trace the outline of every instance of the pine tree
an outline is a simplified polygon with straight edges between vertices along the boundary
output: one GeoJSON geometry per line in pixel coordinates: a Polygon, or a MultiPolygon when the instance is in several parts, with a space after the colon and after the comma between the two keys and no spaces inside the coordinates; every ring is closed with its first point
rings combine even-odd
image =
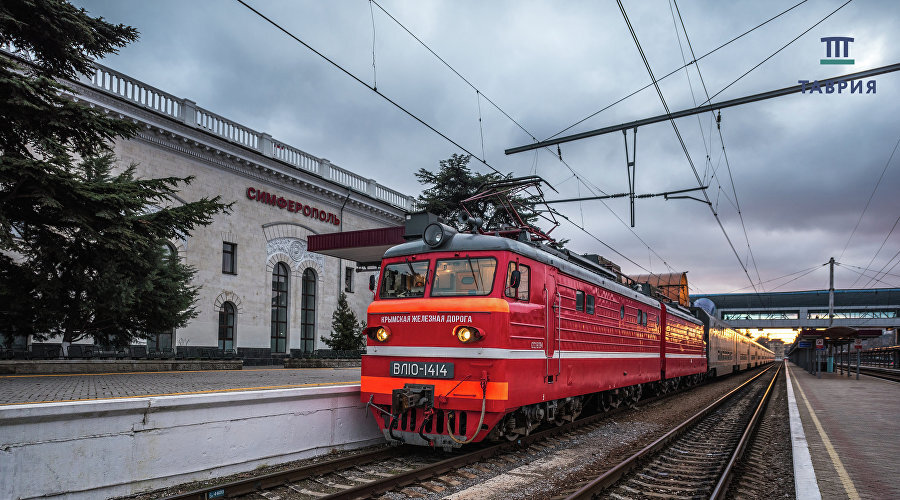
{"type": "Polygon", "coordinates": [[[229,209],[218,197],[180,205],[172,196],[191,178],[136,179],[134,166],[116,168],[112,148],[113,140],[131,138],[137,127],[71,100],[74,91],[63,83],[91,70],[92,58],[113,52],[138,38],[135,29],[97,19],[61,0],[5,0],[0,5],[0,44],[17,49],[17,55],[0,52],[0,239],[0,320],[5,334],[34,335],[37,340],[60,335],[65,344],[85,338],[118,345],[185,325],[193,315],[197,290],[189,285],[195,271],[168,253],[166,241],[185,237],[197,226],[209,224],[215,214],[229,209]]]}
{"type": "MultiPolygon", "coordinates": [[[[468,166],[471,156],[453,154],[449,159],[439,161],[439,170],[435,173],[423,168],[414,174],[421,184],[428,186],[418,198],[417,201],[422,210],[432,213],[444,218],[446,223],[460,230],[465,229],[463,224],[459,223],[458,218],[463,211],[461,201],[476,195],[485,184],[502,180],[506,177],[496,173],[479,174],[470,170],[468,166]]],[[[485,229],[498,229],[504,225],[518,225],[502,207],[498,207],[494,199],[486,199],[475,203],[468,203],[467,207],[473,216],[483,218],[485,229]]],[[[531,224],[537,217],[533,207],[537,200],[531,197],[514,196],[512,199],[524,221],[531,224]]]]}
{"type": "Polygon", "coordinates": [[[338,306],[332,316],[332,326],[331,339],[322,335],[321,340],[330,348],[336,350],[355,350],[365,348],[365,340],[362,334],[362,330],[365,326],[364,322],[359,321],[355,313],[348,305],[346,294],[342,292],[339,297],[338,306]]]}

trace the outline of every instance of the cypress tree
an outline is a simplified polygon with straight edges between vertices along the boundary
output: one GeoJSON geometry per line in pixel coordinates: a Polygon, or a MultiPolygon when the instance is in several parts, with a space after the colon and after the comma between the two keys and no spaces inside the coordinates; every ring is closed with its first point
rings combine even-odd
{"type": "Polygon", "coordinates": [[[230,210],[218,197],[180,205],[172,196],[192,178],[169,177],[154,179],[136,178],[134,165],[119,168],[112,153],[113,141],[132,138],[137,126],[78,103],[66,82],[92,70],[92,61],[137,39],[135,28],[111,24],[61,0],[4,0],[0,5],[0,45],[14,53],[0,51],[0,305],[1,328],[5,334],[32,335],[38,340],[60,335],[64,344],[87,338],[117,346],[183,326],[196,314],[193,307],[198,291],[189,284],[195,273],[168,250],[166,242],[185,237],[197,226],[209,224],[216,213],[230,210]]]}

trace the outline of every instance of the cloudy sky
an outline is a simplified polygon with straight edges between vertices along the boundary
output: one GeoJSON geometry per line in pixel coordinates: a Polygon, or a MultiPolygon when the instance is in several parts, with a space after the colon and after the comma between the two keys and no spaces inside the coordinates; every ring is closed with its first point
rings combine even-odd
{"type": "MultiPolygon", "coordinates": [[[[553,234],[570,240],[569,249],[605,255],[631,273],[687,271],[693,294],[751,290],[751,277],[761,292],[828,288],[827,260],[837,258],[836,287],[900,287],[900,228],[891,231],[900,217],[900,151],[888,162],[900,136],[900,72],[877,76],[875,94],[798,94],[723,110],[720,135],[709,114],[676,120],[691,157],[737,256],[708,206],[692,200],[638,200],[635,229],[630,229],[628,200],[593,201],[555,206],[586,232],[565,221],[553,234]],[[876,281],[858,275],[866,268],[888,272],[876,281]]],[[[624,144],[621,132],[561,145],[565,165],[550,151],[505,155],[503,150],[551,137],[651,81],[616,1],[410,1],[382,0],[304,1],[246,0],[251,5],[296,36],[499,171],[516,175],[540,175],[565,198],[628,191],[624,144]],[[467,83],[415,40],[404,27],[446,61],[467,83]]],[[[439,161],[462,151],[234,0],[73,0],[91,14],[138,28],[142,37],[103,64],[355,172],[413,196],[422,190],[412,174],[420,168],[436,170],[439,161]]],[[[808,0],[784,15],[706,57],[694,65],[662,81],[661,90],[672,111],[706,101],[704,87],[715,102],[900,62],[900,1],[853,0],[743,78],[739,77],[841,6],[846,0],[808,0]],[[855,65],[821,65],[826,52],[820,37],[854,36],[850,49],[855,65]]],[[[677,6],[697,58],[800,1],[682,1],[677,6]]],[[[658,78],[694,59],[671,0],[622,2],[652,69],[658,78]]],[[[699,185],[670,123],[663,122],[638,129],[636,193],[654,193],[699,185]]],[[[564,132],[570,134],[661,114],[665,110],[652,86],[564,132]]],[[[491,169],[473,158],[470,167],[482,173],[491,169]]]]}

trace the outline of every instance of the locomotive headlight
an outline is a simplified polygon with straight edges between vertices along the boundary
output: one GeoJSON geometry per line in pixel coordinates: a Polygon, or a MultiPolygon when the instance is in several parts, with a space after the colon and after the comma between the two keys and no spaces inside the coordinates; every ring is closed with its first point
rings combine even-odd
{"type": "Polygon", "coordinates": [[[473,327],[467,326],[459,326],[454,329],[454,334],[460,342],[465,343],[469,343],[477,341],[483,339],[483,334],[477,329],[473,327]]]}
{"type": "Polygon", "coordinates": [[[385,342],[391,337],[391,333],[386,327],[382,326],[376,327],[370,327],[366,329],[366,334],[370,339],[375,340],[379,342],[385,342]]]}
{"type": "Polygon", "coordinates": [[[443,244],[457,232],[449,226],[439,223],[432,223],[426,227],[423,233],[423,241],[430,247],[435,248],[440,246],[443,244]]]}

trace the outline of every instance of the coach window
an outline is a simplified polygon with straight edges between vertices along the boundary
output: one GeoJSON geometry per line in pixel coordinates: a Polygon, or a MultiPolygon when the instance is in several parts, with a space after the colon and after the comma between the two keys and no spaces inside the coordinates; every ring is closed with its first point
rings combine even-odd
{"type": "Polygon", "coordinates": [[[576,305],[576,310],[584,312],[585,300],[585,293],[582,291],[576,291],[575,299],[576,305]]]}
{"type": "Polygon", "coordinates": [[[505,296],[525,301],[529,300],[529,291],[530,267],[523,264],[518,264],[518,270],[520,274],[519,283],[517,288],[511,286],[513,273],[517,267],[517,263],[510,261],[508,269],[505,293],[505,296]]]}
{"type": "Polygon", "coordinates": [[[226,274],[236,274],[236,243],[223,242],[222,259],[222,272],[226,274]]]}
{"type": "Polygon", "coordinates": [[[588,295],[587,298],[586,306],[586,310],[587,314],[593,315],[595,312],[595,297],[592,295],[588,295]]]}
{"type": "Polygon", "coordinates": [[[234,349],[235,318],[235,308],[233,303],[229,302],[225,302],[220,309],[219,314],[219,324],[218,345],[219,349],[234,349]]]}
{"type": "Polygon", "coordinates": [[[482,296],[491,294],[497,265],[497,259],[490,257],[469,257],[458,259],[445,259],[437,261],[434,276],[434,282],[432,287],[431,296],[435,297],[442,296],[482,296]]]}

